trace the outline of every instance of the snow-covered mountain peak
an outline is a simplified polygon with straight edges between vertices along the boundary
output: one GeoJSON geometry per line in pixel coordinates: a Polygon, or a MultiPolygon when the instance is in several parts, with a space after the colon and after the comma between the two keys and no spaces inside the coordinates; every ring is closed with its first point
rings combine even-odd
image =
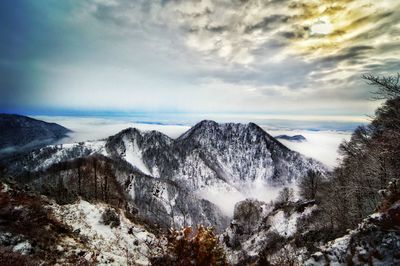
{"type": "Polygon", "coordinates": [[[140,136],[141,137],[143,133],[143,132],[136,128],[130,127],[131,128],[127,128],[114,135],[109,137],[108,139],[115,139],[124,137],[135,138],[140,136]]]}
{"type": "MultiPolygon", "coordinates": [[[[199,141],[203,139],[213,139],[224,140],[235,139],[247,141],[253,139],[253,141],[257,140],[261,140],[261,138],[281,144],[277,141],[260,127],[254,123],[251,122],[246,124],[238,123],[218,123],[214,121],[208,120],[203,120],[194,126],[180,137],[179,136],[178,141],[183,141],[187,140],[192,141],[199,141]]],[[[282,144],[282,148],[286,148],[282,144]]]]}
{"type": "Polygon", "coordinates": [[[121,131],[115,135],[111,136],[107,139],[107,142],[113,145],[117,142],[119,142],[123,139],[126,139],[132,141],[132,143],[135,139],[140,147],[144,143],[146,143],[150,145],[156,145],[160,143],[166,143],[170,144],[172,141],[172,139],[166,135],[160,132],[155,130],[147,131],[143,131],[136,128],[130,127],[132,128],[128,128],[121,131]]]}

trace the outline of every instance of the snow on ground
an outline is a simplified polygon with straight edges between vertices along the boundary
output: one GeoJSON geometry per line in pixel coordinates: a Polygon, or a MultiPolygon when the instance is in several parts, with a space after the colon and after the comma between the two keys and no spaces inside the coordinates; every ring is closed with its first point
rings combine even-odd
{"type": "Polygon", "coordinates": [[[125,154],[124,159],[128,162],[133,166],[140,170],[142,172],[147,175],[151,175],[150,171],[144,163],[142,158],[142,154],[138,146],[136,138],[133,142],[124,137],[123,140],[125,148],[125,154]]]}
{"type": "Polygon", "coordinates": [[[270,223],[272,227],[272,229],[276,230],[279,234],[285,237],[288,237],[293,235],[296,231],[296,225],[299,215],[298,213],[294,213],[289,216],[290,217],[284,217],[286,216],[284,212],[285,211],[280,211],[270,218],[270,223]]]}
{"type": "Polygon", "coordinates": [[[130,264],[139,265],[149,265],[148,257],[151,251],[149,244],[155,240],[155,236],[147,231],[142,227],[132,223],[122,214],[119,215],[121,222],[119,226],[112,228],[108,225],[102,224],[102,215],[107,208],[107,205],[100,203],[94,204],[81,200],[78,203],[60,206],[56,204],[52,206],[56,218],[73,228],[73,230],[88,239],[88,244],[92,250],[86,251],[85,259],[94,261],[95,256],[98,261],[97,265],[126,265],[130,264]]]}
{"type": "Polygon", "coordinates": [[[23,241],[25,242],[21,242],[14,246],[13,249],[14,252],[19,252],[23,255],[27,255],[31,252],[32,248],[31,244],[27,241],[23,241]]]}
{"type": "Polygon", "coordinates": [[[2,184],[2,188],[3,189],[0,191],[4,193],[9,191],[10,189],[9,185],[5,183],[0,183],[2,184]]]}
{"type": "Polygon", "coordinates": [[[93,152],[104,155],[104,156],[108,156],[108,154],[105,147],[106,143],[106,141],[104,140],[99,140],[97,141],[88,141],[84,142],[84,145],[90,149],[94,151],[93,152]]]}
{"type": "Polygon", "coordinates": [[[326,265],[325,261],[321,259],[314,259],[317,258],[323,258],[330,262],[330,265],[346,265],[345,260],[346,254],[347,254],[351,237],[350,235],[346,235],[329,242],[323,247],[320,249],[325,253],[319,252],[314,253],[312,257],[303,264],[312,266],[321,265],[326,265]],[[327,255],[327,258],[323,257],[327,255]]]}
{"type": "Polygon", "coordinates": [[[306,207],[304,211],[302,213],[294,212],[289,215],[285,214],[286,213],[282,210],[278,211],[277,213],[271,216],[270,216],[268,221],[271,226],[272,229],[277,231],[281,236],[288,237],[292,236],[297,230],[297,223],[298,219],[305,216],[309,216],[316,207],[315,205],[314,205],[310,207],[306,207]]]}
{"type": "Polygon", "coordinates": [[[385,215],[382,213],[373,213],[363,220],[355,230],[348,230],[348,234],[328,242],[319,247],[319,251],[313,254],[304,264],[310,266],[325,265],[328,263],[331,265],[347,265],[350,258],[354,265],[366,265],[366,260],[370,261],[371,265],[399,265],[398,260],[393,252],[400,244],[399,238],[396,235],[396,230],[390,230],[384,229],[371,221],[378,221],[385,215]],[[371,236],[375,238],[371,243],[371,236]],[[382,238],[382,232],[384,232],[384,236],[382,238]]]}
{"type": "Polygon", "coordinates": [[[102,140],[96,141],[88,141],[81,143],[62,144],[54,145],[50,145],[46,147],[40,149],[40,152],[44,151],[49,148],[57,148],[57,151],[50,157],[46,159],[42,162],[38,164],[35,170],[44,169],[52,165],[53,164],[58,163],[62,161],[66,158],[68,154],[70,154],[72,149],[78,149],[81,147],[90,150],[90,154],[98,153],[106,156],[108,155],[105,147],[106,141],[102,140]]]}

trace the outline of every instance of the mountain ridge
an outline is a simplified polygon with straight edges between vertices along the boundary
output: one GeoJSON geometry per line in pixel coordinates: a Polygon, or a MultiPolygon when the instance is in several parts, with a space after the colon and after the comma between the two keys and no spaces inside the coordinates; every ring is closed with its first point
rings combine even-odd
{"type": "MultiPolygon", "coordinates": [[[[191,224],[197,222],[216,226],[218,220],[220,230],[230,214],[230,209],[224,207],[225,203],[215,199],[216,194],[231,200],[239,200],[252,196],[252,190],[265,188],[264,197],[272,198],[267,188],[271,186],[278,188],[295,182],[310,170],[325,172],[326,168],[323,164],[290,150],[254,123],[245,124],[233,123],[220,124],[209,120],[202,120],[175,140],[158,131],[144,131],[134,128],[127,128],[104,140],[61,145],[49,146],[39,149],[20,159],[10,163],[10,169],[29,171],[41,178],[39,173],[52,165],[98,154],[113,160],[112,164],[128,163],[132,168],[123,167],[115,172],[116,180],[123,185],[124,189],[134,203],[143,209],[144,216],[157,218],[165,221],[191,224]],[[190,203],[199,200],[205,203],[199,208],[190,207],[182,199],[191,195],[190,203]],[[170,219],[171,211],[179,218],[177,222],[170,219]],[[219,208],[223,208],[225,213],[221,214],[219,208]],[[151,191],[160,191],[153,195],[151,191]]],[[[77,177],[68,176],[74,172],[68,169],[67,180],[77,177]]],[[[234,202],[229,202],[232,206],[232,211],[234,202]]]]}
{"type": "Polygon", "coordinates": [[[25,151],[50,144],[66,136],[67,133],[72,131],[58,124],[35,119],[27,116],[12,114],[0,114],[0,131],[2,132],[0,136],[0,152],[11,153],[21,151],[25,151]]]}

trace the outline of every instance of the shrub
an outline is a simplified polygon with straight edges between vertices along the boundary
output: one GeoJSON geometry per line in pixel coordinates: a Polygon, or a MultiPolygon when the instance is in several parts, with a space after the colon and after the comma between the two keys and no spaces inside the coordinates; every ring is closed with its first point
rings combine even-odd
{"type": "Polygon", "coordinates": [[[12,251],[10,248],[6,247],[1,247],[0,245],[0,265],[7,266],[12,266],[17,265],[24,266],[37,265],[33,259],[29,256],[23,255],[17,252],[12,251]]]}
{"type": "Polygon", "coordinates": [[[118,215],[114,209],[108,208],[107,208],[102,215],[102,218],[103,224],[108,225],[112,228],[117,227],[120,225],[120,220],[118,215]]]}
{"type": "Polygon", "coordinates": [[[214,233],[213,228],[207,228],[203,226],[198,226],[197,230],[194,233],[191,227],[186,227],[181,230],[171,230],[167,237],[168,243],[166,252],[162,256],[156,257],[151,259],[152,265],[180,265],[184,266],[189,265],[207,266],[212,265],[227,265],[225,253],[219,245],[218,239],[214,233]]]}

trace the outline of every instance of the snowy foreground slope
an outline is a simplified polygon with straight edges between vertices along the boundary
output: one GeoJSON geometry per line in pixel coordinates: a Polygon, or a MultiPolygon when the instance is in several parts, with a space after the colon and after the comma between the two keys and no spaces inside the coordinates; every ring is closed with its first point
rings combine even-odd
{"type": "Polygon", "coordinates": [[[149,257],[156,254],[157,250],[153,245],[157,240],[156,236],[141,225],[134,223],[125,217],[124,213],[120,210],[103,203],[90,203],[81,199],[72,204],[60,205],[54,201],[30,191],[26,191],[17,186],[4,183],[0,183],[0,217],[2,221],[0,225],[0,265],[37,265],[41,264],[50,265],[86,265],[90,264],[101,265],[149,265],[149,257]],[[117,219],[115,224],[106,223],[104,214],[108,210],[115,211],[117,219]]]}
{"type": "Polygon", "coordinates": [[[325,265],[329,264],[338,265],[367,265],[400,265],[400,230],[398,222],[391,219],[398,219],[400,212],[400,201],[385,213],[375,213],[364,220],[355,230],[351,230],[348,234],[340,238],[334,240],[320,247],[320,251],[313,254],[309,259],[304,262],[305,265],[325,265]]]}
{"type": "MultiPolygon", "coordinates": [[[[0,265],[150,265],[154,258],[165,253],[167,243],[163,233],[144,224],[136,222],[126,216],[124,211],[109,204],[98,202],[90,202],[80,199],[70,204],[59,205],[55,201],[14,183],[0,182],[0,265]]],[[[325,244],[317,242],[302,243],[301,241],[310,237],[316,224],[306,222],[317,215],[319,207],[312,201],[298,201],[279,206],[253,200],[247,200],[236,204],[234,217],[229,227],[219,236],[220,244],[225,250],[227,261],[231,265],[400,265],[400,226],[398,219],[400,212],[400,201],[396,202],[386,210],[372,215],[366,219],[354,230],[343,236],[325,244]]]]}
{"type": "Polygon", "coordinates": [[[289,203],[284,206],[276,206],[253,200],[247,200],[236,204],[234,219],[224,233],[220,235],[220,240],[223,244],[229,261],[234,265],[283,265],[305,265],[312,266],[335,265],[400,265],[400,201],[392,205],[388,210],[376,213],[365,219],[355,230],[351,230],[348,234],[326,243],[314,241],[322,237],[314,235],[323,233],[318,226],[318,218],[319,206],[312,201],[300,201],[289,203]]]}
{"type": "Polygon", "coordinates": [[[140,265],[149,265],[148,258],[150,254],[151,243],[155,242],[155,236],[144,229],[144,227],[134,224],[126,218],[123,214],[119,214],[120,224],[113,228],[109,225],[105,225],[103,220],[102,215],[109,206],[100,203],[96,204],[92,204],[86,201],[81,200],[76,203],[61,206],[54,204],[51,207],[55,217],[67,225],[72,227],[72,230],[85,238],[90,239],[87,244],[88,249],[85,253],[84,259],[89,262],[96,262],[100,264],[106,264],[125,265],[130,263],[134,263],[140,265]]]}

